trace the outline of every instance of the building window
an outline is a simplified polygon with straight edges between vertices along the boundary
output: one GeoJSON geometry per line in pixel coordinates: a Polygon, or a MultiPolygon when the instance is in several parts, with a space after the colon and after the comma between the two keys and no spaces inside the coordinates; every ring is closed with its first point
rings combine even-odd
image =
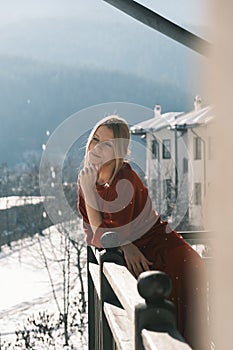
{"type": "Polygon", "coordinates": [[[171,157],[171,141],[170,139],[166,139],[164,140],[163,141],[163,159],[170,159],[171,157]]]}
{"type": "Polygon", "coordinates": [[[164,180],[163,181],[163,188],[164,198],[170,200],[171,200],[172,196],[172,180],[170,179],[166,179],[164,180]]]}
{"type": "Polygon", "coordinates": [[[201,189],[201,183],[195,183],[194,186],[194,204],[197,205],[201,205],[201,194],[202,196],[201,189]]]}
{"type": "Polygon", "coordinates": [[[188,171],[188,159],[187,158],[183,158],[183,173],[187,173],[188,171]]]}
{"type": "Polygon", "coordinates": [[[151,147],[152,155],[152,159],[159,159],[159,144],[157,140],[155,139],[153,140],[152,141],[151,147]]]}
{"type": "Polygon", "coordinates": [[[201,145],[202,147],[201,142],[201,138],[199,137],[195,137],[194,140],[194,159],[197,160],[201,160],[201,156],[202,156],[201,152],[202,150],[201,145]]]}
{"type": "Polygon", "coordinates": [[[157,187],[156,189],[157,184],[156,179],[152,179],[151,184],[151,188],[152,200],[155,200],[156,199],[157,187]]]}

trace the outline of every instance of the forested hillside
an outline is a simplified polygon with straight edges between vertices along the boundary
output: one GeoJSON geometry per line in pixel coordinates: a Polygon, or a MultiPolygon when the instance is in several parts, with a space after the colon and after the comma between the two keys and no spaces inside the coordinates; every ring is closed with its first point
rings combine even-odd
{"type": "Polygon", "coordinates": [[[156,104],[161,104],[163,112],[171,110],[184,111],[192,108],[193,98],[199,92],[198,79],[195,69],[200,73],[203,62],[196,54],[176,43],[163,37],[152,31],[145,31],[145,27],[119,24],[109,28],[109,23],[101,23],[84,21],[48,19],[38,20],[21,22],[16,25],[9,25],[4,27],[0,39],[0,44],[4,53],[0,57],[0,91],[1,119],[0,138],[1,142],[0,155],[0,163],[7,162],[11,166],[22,161],[24,152],[35,150],[40,151],[42,143],[46,140],[45,134],[46,130],[52,131],[64,120],[81,109],[97,104],[122,101],[139,104],[151,108],[156,104]]]}

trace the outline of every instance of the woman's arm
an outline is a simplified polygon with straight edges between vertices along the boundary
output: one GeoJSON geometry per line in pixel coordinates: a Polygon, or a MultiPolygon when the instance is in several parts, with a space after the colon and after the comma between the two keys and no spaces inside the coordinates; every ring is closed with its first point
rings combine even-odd
{"type": "MultiPolygon", "coordinates": [[[[141,197],[144,191],[135,188],[136,199],[134,195],[131,202],[133,203],[122,209],[122,211],[110,214],[112,218],[106,219],[98,209],[95,186],[97,174],[96,169],[92,166],[84,168],[80,173],[79,178],[79,184],[81,188],[85,202],[85,207],[87,216],[94,235],[93,234],[92,244],[99,246],[99,242],[102,235],[108,227],[110,229],[115,229],[119,232],[126,224],[128,232],[129,228],[129,223],[134,219],[135,203],[136,202],[143,206],[144,202],[141,197]]],[[[149,266],[152,264],[133,243],[124,241],[124,244],[121,246],[128,269],[137,278],[141,272],[149,270],[149,266]]],[[[127,191],[127,186],[124,190],[127,191]]]]}
{"type": "Polygon", "coordinates": [[[102,220],[102,216],[98,208],[96,197],[95,185],[96,183],[97,175],[97,171],[95,167],[91,165],[82,169],[79,175],[79,183],[81,187],[85,202],[86,210],[89,222],[93,233],[95,233],[98,228],[101,224],[102,220]]]}
{"type": "Polygon", "coordinates": [[[92,229],[93,233],[95,233],[98,228],[101,224],[102,220],[102,216],[100,212],[96,209],[97,207],[97,203],[95,195],[96,194],[90,191],[87,196],[83,195],[85,196],[86,205],[86,209],[90,225],[92,229]]]}
{"type": "Polygon", "coordinates": [[[138,277],[141,272],[150,270],[150,265],[152,265],[152,261],[151,263],[142,253],[137,247],[137,246],[130,242],[128,242],[128,243],[121,246],[121,249],[123,252],[127,267],[132,274],[136,277],[138,277]]]}

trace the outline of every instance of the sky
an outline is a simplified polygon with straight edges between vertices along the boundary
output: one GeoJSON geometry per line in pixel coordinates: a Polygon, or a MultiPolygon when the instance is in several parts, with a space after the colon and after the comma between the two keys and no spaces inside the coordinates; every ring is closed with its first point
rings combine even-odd
{"type": "MultiPolygon", "coordinates": [[[[5,89],[2,98],[8,113],[6,118],[3,112],[1,116],[8,128],[13,118],[18,119],[19,111],[23,111],[27,117],[27,124],[18,124],[19,142],[23,143],[25,139],[30,140],[29,134],[34,143],[37,139],[29,133],[24,131],[25,125],[35,128],[29,123],[29,108],[24,109],[24,100],[32,102],[27,89],[29,85],[21,83],[27,78],[30,84],[30,74],[37,74],[40,68],[42,74],[42,65],[52,72],[55,66],[59,66],[60,71],[71,67],[77,69],[84,68],[116,72],[121,72],[150,81],[179,86],[181,90],[192,91],[189,102],[192,107],[192,95],[201,94],[203,89],[198,86],[202,73],[195,75],[196,67],[202,72],[205,66],[205,58],[191,50],[178,44],[159,33],[134,19],[102,0],[0,0],[0,55],[2,76],[7,78],[1,80],[0,89],[5,89]],[[14,113],[9,105],[8,100],[14,100],[14,113]],[[22,89],[18,89],[18,74],[22,89]],[[108,55],[111,48],[114,55],[108,55]],[[11,83],[14,88],[7,88],[11,83]],[[23,76],[25,67],[27,75],[23,76]]],[[[201,36],[208,24],[207,16],[208,12],[207,8],[208,0],[138,0],[138,2],[183,27],[201,36]]],[[[40,84],[36,78],[33,82],[34,91],[30,86],[30,95],[37,95],[38,106],[45,97],[48,109],[53,110],[53,115],[58,115],[54,108],[56,103],[51,85],[47,88],[50,94],[43,95],[43,91],[38,91],[40,84]]],[[[62,119],[79,107],[76,105],[63,113],[62,119]]],[[[108,101],[103,87],[102,97],[97,101],[108,101]]],[[[9,140],[4,142],[5,146],[14,144],[9,140]]],[[[29,103],[32,110],[37,113],[39,109],[33,110],[33,103],[29,103]]],[[[62,90],[62,82],[57,89],[62,90]]],[[[38,119],[42,129],[42,121],[38,119]]]]}
{"type": "MultiPolygon", "coordinates": [[[[88,18],[92,20],[99,20],[100,18],[105,21],[120,21],[129,20],[129,17],[102,0],[6,0],[0,0],[0,21],[1,25],[8,24],[19,21],[36,18],[44,18],[55,17],[59,18],[63,17],[88,18]]],[[[172,0],[139,0],[138,2],[166,17],[187,29],[195,27],[207,25],[208,21],[209,7],[210,0],[180,0],[176,1],[172,0]]]]}

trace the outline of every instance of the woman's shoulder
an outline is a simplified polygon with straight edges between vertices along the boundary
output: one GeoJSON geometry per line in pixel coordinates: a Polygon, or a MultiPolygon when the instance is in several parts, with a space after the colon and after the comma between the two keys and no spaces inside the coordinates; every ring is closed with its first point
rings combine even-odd
{"type": "Polygon", "coordinates": [[[128,162],[124,162],[119,172],[119,178],[123,179],[128,179],[132,182],[140,183],[141,185],[142,181],[137,173],[128,162]]]}
{"type": "Polygon", "coordinates": [[[134,176],[135,175],[135,171],[133,170],[131,166],[128,162],[124,162],[121,167],[118,174],[119,174],[120,177],[130,176],[134,176]]]}

